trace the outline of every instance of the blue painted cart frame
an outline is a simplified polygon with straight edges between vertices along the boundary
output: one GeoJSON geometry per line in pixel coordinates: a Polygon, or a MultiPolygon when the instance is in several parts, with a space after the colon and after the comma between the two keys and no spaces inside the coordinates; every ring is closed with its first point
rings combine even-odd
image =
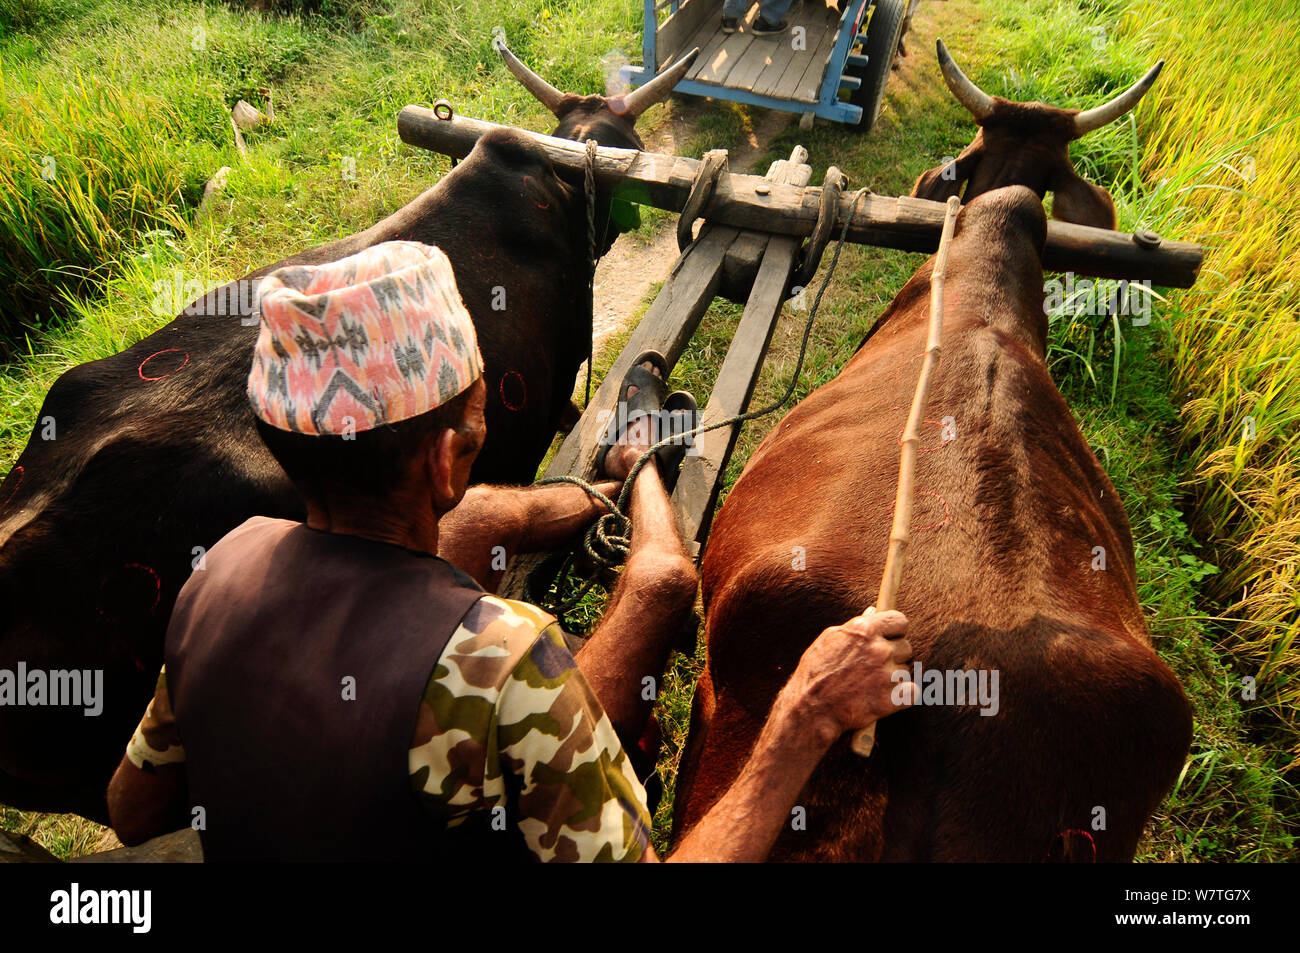
{"type": "MultiPolygon", "coordinates": [[[[872,5],[872,0],[849,0],[841,14],[837,29],[837,37],[821,82],[816,103],[755,93],[752,89],[701,82],[686,78],[675,87],[676,92],[731,101],[802,114],[810,113],[827,120],[856,126],[862,119],[863,107],[839,99],[840,89],[857,90],[863,81],[858,76],[846,74],[847,67],[865,69],[868,57],[852,51],[861,44],[865,48],[867,37],[863,21],[872,5]]],[[[643,66],[623,66],[622,78],[634,86],[642,85],[655,75],[658,63],[658,12],[668,7],[673,14],[689,3],[706,3],[710,0],[644,0],[643,66]]],[[[721,15],[721,2],[713,0],[717,7],[716,17],[721,15]]]]}

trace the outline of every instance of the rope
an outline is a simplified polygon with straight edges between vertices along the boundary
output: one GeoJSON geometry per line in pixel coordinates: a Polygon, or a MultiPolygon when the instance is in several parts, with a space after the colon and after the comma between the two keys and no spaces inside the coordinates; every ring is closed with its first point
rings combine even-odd
{"type": "Polygon", "coordinates": [[[587,284],[589,325],[587,331],[588,353],[584,407],[590,403],[591,394],[592,366],[594,354],[594,281],[597,259],[597,242],[595,222],[596,205],[595,170],[598,143],[593,138],[585,140],[585,190],[587,210],[588,254],[589,271],[587,284]]]}
{"type": "MultiPolygon", "coordinates": [[[[805,325],[795,368],[785,392],[780,399],[763,408],[734,415],[712,424],[667,437],[645,451],[628,473],[616,504],[590,484],[574,476],[564,475],[541,480],[535,485],[569,484],[578,486],[606,506],[609,511],[597,519],[581,541],[581,550],[597,567],[614,568],[622,564],[630,548],[631,521],[626,512],[636,477],[658,450],[679,440],[684,441],[724,427],[738,425],[776,412],[787,404],[796,390],[816,317],[824,294],[836,269],[847,236],[848,228],[860,200],[870,189],[863,188],[855,192],[835,247],[831,261],[816,294],[805,325]]],[[[576,595],[559,604],[548,605],[540,601],[541,595],[534,591],[535,569],[525,580],[524,599],[558,617],[575,606],[598,581],[594,573],[576,595]]],[[[555,576],[557,597],[560,584],[579,551],[576,547],[565,556],[555,576]]]]}

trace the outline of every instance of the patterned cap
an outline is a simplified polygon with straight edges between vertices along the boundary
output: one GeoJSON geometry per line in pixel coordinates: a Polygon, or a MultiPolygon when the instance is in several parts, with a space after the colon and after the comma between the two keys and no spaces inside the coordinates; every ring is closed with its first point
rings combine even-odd
{"type": "Polygon", "coordinates": [[[255,415],[277,429],[316,435],[337,435],[368,430],[424,414],[453,399],[482,375],[482,362],[472,321],[459,295],[450,261],[439,248],[412,241],[390,241],[329,264],[285,266],[262,280],[259,289],[260,329],[248,382],[248,395],[255,415]]]}

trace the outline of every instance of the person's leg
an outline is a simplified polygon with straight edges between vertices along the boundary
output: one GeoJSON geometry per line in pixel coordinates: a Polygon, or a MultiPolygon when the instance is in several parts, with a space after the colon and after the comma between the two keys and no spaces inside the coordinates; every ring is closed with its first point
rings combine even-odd
{"type": "MultiPolygon", "coordinates": [[[[629,514],[631,521],[630,550],[614,593],[598,627],[576,657],[580,669],[590,683],[625,746],[632,746],[645,730],[672,646],[684,627],[694,607],[698,577],[693,561],[686,556],[672,508],[656,465],[652,461],[640,470],[632,489],[629,514]],[[645,692],[645,678],[653,679],[654,692],[645,692]]],[[[629,428],[624,445],[610,450],[623,474],[649,445],[649,418],[643,418],[629,428]]]]}
{"type": "Polygon", "coordinates": [[[779,24],[791,7],[793,0],[760,0],[760,16],[767,24],[775,26],[779,24]]]}
{"type": "Polygon", "coordinates": [[[739,19],[744,17],[752,0],[724,0],[722,16],[727,19],[739,19]]]}

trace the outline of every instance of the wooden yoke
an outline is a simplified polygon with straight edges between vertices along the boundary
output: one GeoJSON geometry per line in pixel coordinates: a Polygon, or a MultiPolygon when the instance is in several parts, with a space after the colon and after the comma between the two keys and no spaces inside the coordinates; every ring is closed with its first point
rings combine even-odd
{"type": "MultiPolygon", "coordinates": [[[[1188,289],[1196,281],[1204,251],[1196,244],[1166,240],[1148,233],[1130,234],[1051,220],[1043,256],[1044,269],[1096,277],[1150,281],[1158,285],[1188,289]]],[[[701,215],[714,224],[800,237],[811,235],[819,216],[820,188],[751,175],[723,173],[701,215]]],[[[601,147],[597,151],[594,174],[598,183],[614,189],[627,188],[624,198],[675,212],[684,207],[701,161],[637,150],[601,147]]],[[[862,197],[848,225],[847,241],[932,254],[937,248],[944,218],[944,204],[916,198],[866,195],[862,197]]],[[[404,142],[458,158],[466,156],[482,135],[493,129],[511,128],[457,115],[442,120],[426,107],[406,106],[398,116],[398,132],[404,142]]],[[[555,165],[578,175],[586,169],[585,145],[514,128],[510,131],[535,141],[555,165]]],[[[852,194],[841,195],[835,220],[841,224],[850,213],[852,194]]]]}

